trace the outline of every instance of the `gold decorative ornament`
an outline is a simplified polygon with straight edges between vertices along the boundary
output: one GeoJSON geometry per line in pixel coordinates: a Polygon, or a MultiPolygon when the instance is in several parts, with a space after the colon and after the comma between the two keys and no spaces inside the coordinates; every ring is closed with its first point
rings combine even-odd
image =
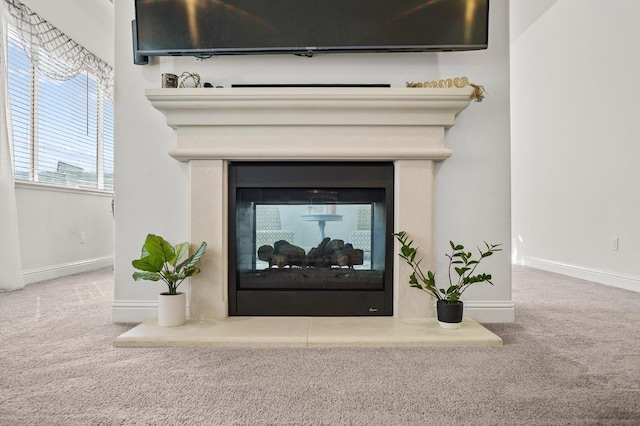
{"type": "Polygon", "coordinates": [[[486,91],[485,92],[484,86],[471,83],[468,84],[473,87],[475,91],[471,94],[471,98],[475,101],[480,102],[484,99],[486,91]]]}
{"type": "Polygon", "coordinates": [[[483,86],[470,83],[467,77],[457,77],[452,79],[447,79],[435,80],[420,82],[407,82],[405,87],[412,88],[463,88],[470,85],[474,90],[470,97],[476,102],[480,102],[484,99],[486,92],[483,86]]]}

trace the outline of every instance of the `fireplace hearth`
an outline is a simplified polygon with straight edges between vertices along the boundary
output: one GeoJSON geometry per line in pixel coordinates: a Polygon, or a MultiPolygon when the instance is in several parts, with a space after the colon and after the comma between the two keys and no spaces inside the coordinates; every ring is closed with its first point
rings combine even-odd
{"type": "Polygon", "coordinates": [[[263,163],[232,162],[229,166],[229,218],[235,218],[229,221],[229,315],[320,316],[372,316],[393,314],[393,248],[391,234],[393,230],[393,164],[372,162],[351,163],[319,162],[291,163],[275,162],[263,163]]]}

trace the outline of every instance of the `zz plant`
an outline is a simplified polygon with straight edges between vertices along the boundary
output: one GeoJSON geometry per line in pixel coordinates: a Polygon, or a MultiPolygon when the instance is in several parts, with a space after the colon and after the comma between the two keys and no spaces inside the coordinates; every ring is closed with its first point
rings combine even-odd
{"type": "Polygon", "coordinates": [[[195,266],[199,261],[205,252],[207,244],[203,242],[193,255],[189,256],[189,249],[190,245],[187,241],[173,246],[160,236],[148,234],[142,249],[141,258],[132,261],[132,266],[140,271],[134,272],[133,277],[136,281],[140,280],[163,281],[168,285],[168,294],[174,295],[177,294],[177,289],[184,279],[196,275],[200,273],[200,269],[195,266]],[[181,259],[186,256],[182,261],[181,259]]]}
{"type": "Polygon", "coordinates": [[[430,294],[440,301],[457,302],[465,290],[473,284],[484,282],[493,285],[490,274],[475,272],[481,261],[486,258],[501,250],[500,244],[488,244],[484,242],[486,248],[483,250],[478,247],[479,257],[476,261],[473,256],[473,252],[466,252],[464,246],[450,241],[451,253],[444,254],[449,260],[449,285],[445,289],[437,286],[434,273],[428,270],[425,275],[419,266],[422,259],[416,260],[418,253],[418,248],[413,246],[413,240],[409,241],[408,235],[404,230],[392,235],[401,243],[401,250],[399,255],[415,271],[410,275],[409,282],[410,286],[424,291],[430,294]]]}

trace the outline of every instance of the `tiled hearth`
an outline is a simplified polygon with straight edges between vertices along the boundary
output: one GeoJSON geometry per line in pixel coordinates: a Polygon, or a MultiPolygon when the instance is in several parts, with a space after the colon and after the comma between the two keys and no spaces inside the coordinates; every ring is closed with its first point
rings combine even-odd
{"type": "MultiPolygon", "coordinates": [[[[409,287],[406,280],[410,273],[405,265],[394,259],[393,289],[394,295],[393,317],[381,318],[254,318],[228,317],[227,248],[227,166],[230,161],[392,161],[394,165],[394,229],[411,231],[413,238],[426,254],[433,252],[434,162],[447,159],[453,153],[444,145],[445,129],[454,125],[456,116],[470,103],[471,88],[430,89],[390,88],[232,88],[228,89],[150,89],[145,93],[152,105],[167,116],[167,124],[176,130],[177,146],[168,153],[177,160],[190,163],[190,241],[208,241],[208,250],[201,263],[202,273],[191,279],[189,307],[192,320],[181,328],[160,330],[151,319],[117,340],[116,344],[126,346],[145,343],[160,342],[215,344],[280,342],[284,345],[305,343],[345,344],[352,345],[362,342],[382,344],[385,335],[389,344],[400,345],[429,343],[429,338],[440,336],[439,346],[456,335],[469,344],[495,346],[498,338],[471,319],[466,319],[461,329],[452,333],[438,330],[432,302],[427,295],[409,287]],[[255,324],[278,324],[277,327],[253,328],[255,324]]],[[[430,267],[434,260],[426,257],[423,266],[430,267]]]]}
{"type": "Polygon", "coordinates": [[[189,320],[186,325],[178,327],[158,327],[156,318],[150,319],[117,338],[113,344],[118,347],[192,347],[199,346],[222,347],[444,347],[498,347],[504,345],[500,338],[470,318],[465,317],[461,328],[454,330],[441,329],[434,318],[412,319],[404,319],[385,317],[230,317],[224,320],[189,320]]]}

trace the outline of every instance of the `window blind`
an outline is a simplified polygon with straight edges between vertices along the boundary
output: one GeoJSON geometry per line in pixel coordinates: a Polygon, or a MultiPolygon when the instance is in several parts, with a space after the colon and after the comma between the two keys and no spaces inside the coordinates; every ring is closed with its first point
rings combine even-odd
{"type": "Polygon", "coordinates": [[[95,76],[89,71],[83,71],[71,78],[63,80],[52,79],[38,69],[42,66],[50,68],[60,58],[52,58],[45,48],[20,39],[19,31],[9,26],[7,45],[9,94],[14,150],[14,169],[15,179],[72,187],[108,190],[113,190],[113,102],[105,96],[95,76]]]}

